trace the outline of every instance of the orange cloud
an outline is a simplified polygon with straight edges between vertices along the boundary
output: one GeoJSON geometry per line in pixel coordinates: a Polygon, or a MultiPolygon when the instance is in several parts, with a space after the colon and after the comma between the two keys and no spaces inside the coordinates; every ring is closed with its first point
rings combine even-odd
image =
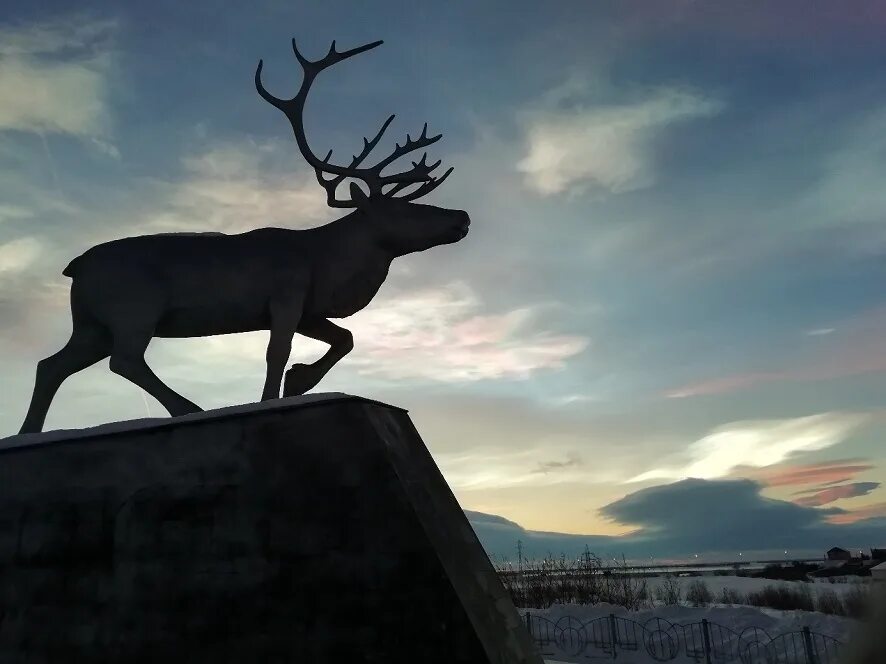
{"type": "Polygon", "coordinates": [[[793,501],[797,504],[809,507],[818,507],[841,499],[857,497],[866,495],[880,487],[880,482],[858,482],[854,483],[834,486],[819,490],[807,490],[799,493],[811,494],[793,501]]]}
{"type": "Polygon", "coordinates": [[[825,519],[830,523],[837,524],[850,524],[865,519],[880,517],[886,517],[886,502],[881,502],[847,512],[829,516],[825,519]]]}
{"type": "MultiPolygon", "coordinates": [[[[825,463],[772,467],[761,470],[753,470],[753,478],[769,487],[834,484],[849,481],[859,474],[875,468],[875,466],[858,462],[854,460],[844,460],[825,463]]],[[[737,469],[733,475],[748,476],[747,469],[737,469]]]]}
{"type": "Polygon", "coordinates": [[[789,379],[791,374],[775,372],[758,372],[756,373],[739,374],[683,386],[669,390],[664,395],[669,398],[681,398],[726,393],[748,388],[757,384],[789,379]]]}
{"type": "Polygon", "coordinates": [[[829,334],[812,336],[819,340],[806,347],[808,358],[798,366],[784,368],[777,371],[755,371],[725,376],[688,384],[664,391],[664,396],[668,398],[681,398],[729,393],[749,388],[757,385],[778,382],[811,382],[874,373],[886,372],[886,307],[876,307],[827,329],[829,334]]]}

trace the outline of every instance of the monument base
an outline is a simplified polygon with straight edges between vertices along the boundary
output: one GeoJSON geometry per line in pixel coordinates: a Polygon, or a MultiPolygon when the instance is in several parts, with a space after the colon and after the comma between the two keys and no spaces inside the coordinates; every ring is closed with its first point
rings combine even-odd
{"type": "Polygon", "coordinates": [[[200,413],[173,419],[142,420],[81,430],[17,436],[0,441],[0,661],[6,664],[56,662],[101,663],[306,663],[395,662],[541,663],[515,609],[466,518],[404,410],[341,394],[306,396],[200,413]]]}

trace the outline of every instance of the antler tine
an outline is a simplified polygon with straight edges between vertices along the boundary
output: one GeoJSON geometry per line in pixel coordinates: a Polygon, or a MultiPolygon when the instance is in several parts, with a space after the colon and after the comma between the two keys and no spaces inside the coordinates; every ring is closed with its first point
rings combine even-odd
{"type": "MultiPolygon", "coordinates": [[[[398,197],[398,200],[408,201],[412,201],[429,193],[441,184],[452,172],[455,169],[451,166],[443,175],[437,178],[432,177],[414,191],[406,195],[398,197]]],[[[403,185],[402,188],[399,184],[388,193],[392,195],[407,185],[403,185]]],[[[440,164],[438,162],[435,166],[440,164]]]]}
{"type": "MultiPolygon", "coordinates": [[[[347,168],[351,170],[356,169],[374,148],[378,143],[386,130],[395,117],[393,113],[386,120],[375,136],[371,141],[363,136],[364,147],[359,155],[353,155],[351,163],[347,168]]],[[[333,201],[337,203],[345,203],[345,201],[340,201],[335,198],[335,191],[337,187],[348,175],[341,174],[329,179],[322,177],[323,169],[315,168],[318,181],[327,191],[327,201],[331,207],[352,207],[348,205],[334,205],[333,201]]],[[[333,151],[329,150],[323,162],[328,163],[333,151]]],[[[350,177],[356,177],[362,179],[359,174],[355,173],[350,177]]]]}
{"type": "Polygon", "coordinates": [[[439,160],[432,165],[428,166],[426,161],[427,159],[427,152],[425,152],[419,162],[412,162],[414,168],[425,168],[428,173],[438,167],[442,162],[442,160],[439,160]]]}
{"type": "Polygon", "coordinates": [[[292,126],[296,141],[303,156],[311,166],[322,171],[344,177],[351,176],[361,178],[363,174],[350,171],[345,167],[339,166],[320,159],[313,153],[308,144],[305,133],[303,119],[304,106],[311,84],[320,71],[343,60],[381,45],[381,40],[341,52],[336,51],[334,42],[326,56],[319,61],[310,61],[301,54],[293,37],[291,41],[293,51],[304,72],[304,77],[297,93],[292,99],[281,99],[271,95],[264,87],[261,79],[263,61],[259,61],[255,76],[255,86],[261,97],[284,113],[292,126]]]}
{"type": "Polygon", "coordinates": [[[255,75],[255,86],[261,97],[282,111],[290,122],[300,151],[310,166],[314,168],[319,183],[326,189],[329,205],[335,207],[357,207],[353,201],[340,201],[335,198],[335,188],[347,177],[363,180],[368,187],[370,195],[390,196],[405,189],[408,185],[422,183],[418,190],[401,197],[405,200],[413,200],[431,191],[447,177],[452,169],[439,178],[434,178],[430,174],[441,162],[428,165],[426,151],[419,162],[412,162],[413,169],[387,176],[381,174],[385,168],[404,155],[433,144],[442,138],[442,134],[428,137],[427,133],[428,125],[424,123],[421,134],[414,140],[409,133],[403,146],[396,142],[393,152],[373,166],[361,167],[362,162],[376,146],[395,116],[389,116],[372,140],[363,137],[363,148],[359,154],[353,156],[349,166],[342,166],[331,163],[332,150],[322,159],[318,158],[309,147],[305,133],[303,115],[305,102],[314,79],[323,70],[343,60],[381,45],[381,40],[339,52],[334,40],[324,58],[314,61],[306,59],[298,49],[296,42],[292,38],[292,49],[305,74],[297,93],[292,99],[281,99],[271,94],[264,88],[261,77],[264,61],[259,61],[255,75]],[[387,185],[395,185],[389,191],[383,192],[387,185]],[[326,179],[325,174],[335,176],[326,179]]]}
{"type": "Polygon", "coordinates": [[[312,76],[314,76],[324,69],[343,60],[376,47],[384,43],[380,40],[344,51],[340,52],[336,51],[336,41],[333,40],[327,54],[321,60],[311,61],[305,58],[298,50],[294,37],[291,41],[294,53],[302,66],[306,71],[310,71],[312,76]]]}
{"type": "MultiPolygon", "coordinates": [[[[442,138],[442,133],[432,137],[426,137],[426,131],[427,123],[422,131],[422,135],[413,141],[408,133],[407,140],[402,146],[398,143],[395,144],[395,148],[390,155],[379,162],[373,168],[378,173],[387,166],[408,153],[431,145],[442,138]]],[[[394,176],[381,176],[380,179],[384,184],[396,181],[387,179],[394,176]]]]}
{"type": "Polygon", "coordinates": [[[256,70],[254,79],[256,88],[261,97],[274,106],[282,110],[283,110],[287,103],[292,101],[279,98],[269,93],[263,85],[261,75],[263,68],[263,60],[260,59],[256,70]]]}

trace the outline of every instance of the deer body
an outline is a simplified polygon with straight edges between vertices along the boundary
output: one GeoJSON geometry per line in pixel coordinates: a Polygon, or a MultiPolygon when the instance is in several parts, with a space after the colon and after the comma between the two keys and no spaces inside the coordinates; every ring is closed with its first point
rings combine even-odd
{"type": "Polygon", "coordinates": [[[211,233],[165,234],[125,238],[94,247],[72,262],[63,274],[73,278],[72,293],[78,305],[99,323],[106,324],[112,317],[111,312],[133,299],[156,306],[139,308],[139,317],[154,327],[154,337],[181,338],[266,330],[270,329],[270,303],[285,300],[293,290],[306,290],[302,315],[313,318],[346,318],[367,306],[384,282],[394,255],[363,241],[361,229],[355,227],[347,242],[341,242],[342,233],[330,242],[328,227],[306,230],[264,228],[233,235],[211,233]],[[215,285],[207,291],[207,281],[215,285]]]}
{"type": "Polygon", "coordinates": [[[394,117],[390,117],[371,141],[364,138],[363,150],[345,167],[315,156],[308,145],[302,121],[304,103],[313,80],[323,70],[347,58],[380,45],[381,41],[338,53],[334,43],[323,60],[308,61],[292,43],[305,75],[296,97],[286,100],[275,98],[261,85],[261,61],[254,80],[260,96],[287,115],[300,151],[313,168],[331,207],[355,209],[350,214],[327,225],[307,230],[262,228],[235,235],[216,233],[172,233],[126,238],[95,246],[71,262],[63,273],[73,279],[71,290],[72,335],[64,348],[38,363],[34,392],[21,432],[40,432],[53,397],[65,378],[109,356],[109,368],[154,396],[173,416],[201,410],[198,406],[164,384],[145,363],[144,353],[152,337],[195,337],[269,329],[266,376],[261,399],[277,399],[295,333],[327,343],[330,349],[313,364],[295,364],[284,374],[283,395],[298,395],[312,388],[353,346],[351,334],[328,319],[348,317],[368,305],[384,281],[395,257],[462,240],[471,222],[467,213],[412,202],[441,184],[452,169],[437,178],[430,173],[441,163],[427,164],[427,154],[408,171],[383,176],[382,171],[405,154],[436,142],[441,136],[427,137],[427,124],[419,137],[396,145],[392,153],[372,167],[360,167],[394,117]],[[352,181],[349,200],[336,199],[336,189],[347,177],[365,182],[368,194],[352,181]]]}

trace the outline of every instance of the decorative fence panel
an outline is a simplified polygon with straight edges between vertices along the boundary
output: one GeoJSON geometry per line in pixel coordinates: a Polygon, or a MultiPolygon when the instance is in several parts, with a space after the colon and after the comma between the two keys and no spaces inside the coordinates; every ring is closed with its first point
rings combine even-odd
{"type": "Polygon", "coordinates": [[[670,662],[678,659],[706,664],[837,664],[841,642],[829,636],[812,631],[807,627],[801,630],[770,636],[763,628],[747,627],[739,633],[730,628],[704,619],[699,622],[676,624],[661,618],[652,618],[643,623],[612,614],[583,622],[574,616],[564,616],[555,621],[526,612],[524,616],[526,627],[544,657],[569,662],[587,662],[592,660],[624,658],[631,653],[641,653],[659,662],[670,662]]]}

